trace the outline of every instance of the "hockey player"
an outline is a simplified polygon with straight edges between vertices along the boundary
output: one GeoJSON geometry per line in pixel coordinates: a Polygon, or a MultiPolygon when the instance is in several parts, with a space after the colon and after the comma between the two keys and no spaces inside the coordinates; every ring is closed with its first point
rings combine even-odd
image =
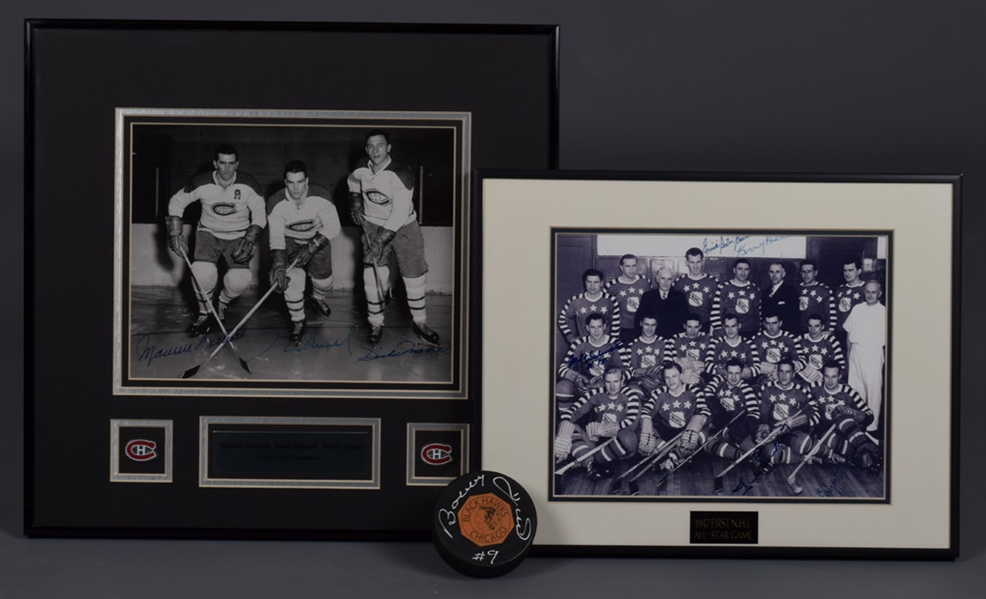
{"type": "Polygon", "coordinates": [[[667,458],[659,467],[666,470],[672,469],[682,460],[693,453],[704,441],[704,434],[701,430],[701,422],[694,418],[697,414],[709,414],[702,392],[698,388],[687,385],[681,380],[682,368],[675,362],[666,362],[664,368],[665,385],[654,390],[646,400],[641,410],[640,441],[637,450],[644,455],[650,455],[659,450],[674,436],[681,433],[677,446],[668,453],[667,458]]]}
{"type": "Polygon", "coordinates": [[[786,330],[782,330],[783,322],[776,313],[765,313],[763,321],[763,330],[752,339],[752,344],[756,349],[760,357],[759,369],[762,376],[759,384],[777,380],[776,371],[777,366],[781,360],[791,360],[797,371],[802,369],[801,357],[802,349],[797,339],[786,330]]]}
{"type": "MultiPolygon", "coordinates": [[[[762,446],[760,459],[768,470],[777,464],[800,463],[804,455],[811,451],[815,443],[810,434],[811,427],[810,422],[818,420],[807,390],[793,382],[795,367],[790,359],[784,358],[777,365],[777,380],[764,385],[760,394],[760,404],[761,420],[754,439],[758,442],[766,438],[771,431],[780,427],[780,432],[772,442],[762,446]]],[[[842,459],[828,448],[818,453],[820,457],[831,463],[840,463],[842,459]]]]}
{"type": "Polygon", "coordinates": [[[750,262],[744,258],[739,258],[733,263],[733,278],[720,286],[713,301],[711,320],[714,334],[718,334],[724,326],[722,315],[729,313],[736,315],[739,321],[741,331],[744,337],[753,337],[759,328],[760,314],[760,292],[748,279],[750,272],[750,262]]]}
{"type": "Polygon", "coordinates": [[[618,338],[620,331],[621,314],[617,300],[603,290],[603,274],[595,269],[588,269],[583,274],[582,280],[585,291],[569,299],[560,311],[558,318],[558,324],[567,344],[571,345],[575,341],[588,335],[586,327],[586,316],[593,314],[600,314],[604,319],[604,325],[608,334],[618,338]]]}
{"type": "Polygon", "coordinates": [[[846,347],[847,338],[843,326],[850,313],[855,305],[865,302],[864,289],[865,282],[861,279],[862,273],[861,262],[858,258],[844,264],[843,271],[846,283],[838,287],[835,293],[836,315],[836,324],[833,331],[841,344],[846,347]]]}
{"type": "Polygon", "coordinates": [[[696,415],[696,424],[703,432],[703,438],[708,438],[729,425],[728,429],[707,444],[705,450],[710,454],[732,461],[754,446],[752,438],[760,421],[760,407],[755,391],[743,381],[741,375],[744,366],[738,359],[732,358],[725,363],[725,377],[715,377],[703,391],[707,412],[696,415]],[[744,414],[734,421],[740,413],[744,414]]]}
{"type": "Polygon", "coordinates": [[[827,427],[831,422],[836,425],[833,434],[828,437],[827,445],[837,454],[856,464],[875,471],[881,467],[882,456],[878,448],[865,434],[864,428],[873,421],[873,414],[866,403],[852,387],[840,383],[840,367],[836,362],[830,361],[823,366],[823,384],[811,388],[809,397],[813,411],[808,423],[812,426],[821,423],[827,427]]]}
{"type": "Polygon", "coordinates": [[[239,164],[237,150],[229,145],[220,145],[215,149],[213,164],[215,170],[193,177],[187,185],[172,196],[169,202],[166,222],[170,249],[180,256],[188,256],[188,246],[183,233],[182,219],[186,206],[198,200],[201,204],[201,215],[196,228],[194,258],[191,268],[196,283],[196,297],[199,305],[198,316],[189,329],[189,336],[196,337],[211,331],[210,306],[218,279],[218,263],[221,257],[227,267],[216,311],[219,320],[223,320],[230,303],[247,289],[252,279],[250,265],[260,233],[266,225],[266,215],[259,185],[253,177],[237,170],[239,164]]]}
{"type": "Polygon", "coordinates": [[[705,358],[711,337],[703,327],[700,318],[697,314],[692,313],[687,316],[683,326],[684,330],[668,341],[669,354],[670,358],[679,364],[683,370],[682,376],[685,383],[689,385],[701,386],[705,384],[702,378],[705,368],[705,358]]]}
{"type": "Polygon", "coordinates": [[[730,358],[737,358],[743,365],[741,376],[743,380],[749,380],[759,374],[760,358],[756,348],[740,336],[741,325],[738,318],[735,314],[729,313],[722,318],[722,334],[712,339],[709,344],[705,357],[705,370],[708,375],[724,377],[726,364],[730,358]]]}
{"type": "Polygon", "coordinates": [[[638,445],[637,422],[641,398],[640,392],[635,389],[623,386],[624,375],[619,367],[611,366],[604,371],[604,391],[590,393],[579,398],[571,408],[563,412],[554,445],[555,460],[561,462],[570,455],[577,460],[600,444],[606,445],[587,460],[588,476],[591,481],[613,476],[611,463],[615,460],[628,458],[634,454],[638,445]],[[588,415],[588,422],[582,425],[578,422],[588,415]]]}
{"type": "Polygon", "coordinates": [[[846,371],[846,363],[842,348],[840,344],[831,331],[823,330],[823,316],[816,314],[810,314],[807,320],[807,332],[798,339],[801,349],[800,361],[804,366],[798,374],[811,385],[821,384],[822,376],[821,370],[825,363],[832,360],[838,363],[842,372],[846,371]]]}
{"type": "Polygon", "coordinates": [[[418,337],[432,345],[439,345],[439,335],[427,326],[426,297],[426,275],[428,268],[425,258],[423,238],[413,203],[414,176],[408,166],[391,158],[390,153],[392,148],[387,131],[373,130],[365,135],[367,158],[361,159],[349,176],[350,214],[353,221],[363,229],[363,277],[370,331],[368,342],[374,347],[379,344],[383,333],[385,303],[389,293],[388,285],[390,274],[389,264],[391,253],[396,256],[398,268],[406,289],[408,306],[412,317],[412,329],[418,337]]]}
{"type": "Polygon", "coordinates": [[[602,376],[608,367],[613,366],[623,368],[625,364],[625,358],[619,340],[609,334],[605,326],[605,319],[602,314],[594,313],[586,317],[586,324],[589,334],[571,344],[568,351],[559,368],[556,389],[556,405],[559,413],[571,406],[577,396],[584,394],[593,389],[602,389],[602,376]]]}
{"type": "Polygon", "coordinates": [[[619,337],[624,344],[628,344],[639,334],[639,330],[635,327],[635,315],[639,307],[643,294],[649,290],[649,285],[645,279],[637,274],[637,258],[632,254],[624,254],[620,260],[620,275],[607,283],[604,291],[616,300],[620,309],[621,318],[620,322],[619,337]]]}
{"type": "Polygon", "coordinates": [[[823,324],[830,332],[835,330],[836,323],[835,297],[830,287],[817,281],[817,266],[812,260],[804,260],[800,266],[800,271],[802,282],[799,287],[799,309],[803,332],[808,331],[808,319],[811,314],[818,314],[824,318],[823,324]]]}
{"type": "Polygon", "coordinates": [[[685,256],[688,272],[680,276],[674,281],[673,288],[685,296],[690,312],[699,316],[702,333],[711,333],[711,315],[713,303],[719,284],[717,278],[704,272],[704,253],[698,247],[692,247],[686,251],[685,256]]]}
{"type": "Polygon", "coordinates": [[[663,363],[670,358],[670,354],[668,342],[656,334],[657,320],[654,316],[645,316],[641,322],[642,334],[626,346],[626,355],[630,377],[630,385],[637,387],[645,394],[649,394],[663,379],[663,363]]]}
{"type": "Polygon", "coordinates": [[[295,160],[288,163],[284,170],[284,188],[273,195],[268,202],[269,243],[271,251],[270,282],[283,292],[292,323],[291,341],[298,345],[306,328],[304,305],[304,294],[306,283],[306,270],[312,284],[311,303],[326,318],[331,312],[326,296],[332,285],[332,258],[330,241],[339,235],[341,227],[336,208],[327,189],[309,182],[307,167],[303,162],[295,160]],[[287,267],[297,260],[293,268],[287,267]]]}

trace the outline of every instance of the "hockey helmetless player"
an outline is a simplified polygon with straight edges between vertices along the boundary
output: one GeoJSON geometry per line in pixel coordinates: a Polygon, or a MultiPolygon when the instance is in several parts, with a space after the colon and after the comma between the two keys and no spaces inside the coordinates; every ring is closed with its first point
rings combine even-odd
{"type": "Polygon", "coordinates": [[[743,364],[742,377],[745,381],[759,375],[760,358],[757,349],[740,335],[741,327],[738,317],[734,314],[728,313],[722,318],[722,333],[710,341],[705,358],[705,370],[707,374],[714,376],[725,377],[725,364],[732,358],[738,359],[743,364]]]}
{"type": "Polygon", "coordinates": [[[556,403],[559,414],[571,406],[577,397],[586,393],[593,389],[602,389],[602,376],[609,367],[614,366],[624,369],[627,360],[620,341],[606,331],[604,315],[596,313],[586,317],[586,327],[589,334],[571,344],[558,370],[558,381],[556,385],[556,403]]]}
{"type": "MultiPolygon", "coordinates": [[[[788,359],[782,359],[777,365],[777,380],[764,385],[760,394],[761,421],[758,427],[755,440],[759,442],[768,436],[771,431],[779,427],[781,432],[775,437],[773,443],[762,446],[760,459],[768,469],[777,464],[799,463],[818,441],[810,436],[811,422],[818,422],[814,404],[810,399],[808,390],[794,382],[794,363],[788,359]]],[[[833,452],[829,447],[818,453],[818,458],[823,458],[830,463],[842,463],[842,458],[833,452]]]]}
{"type": "Polygon", "coordinates": [[[799,316],[799,292],[797,288],[786,282],[786,270],[783,264],[779,262],[772,262],[768,267],[768,275],[770,283],[761,290],[761,315],[774,314],[780,318],[783,330],[795,337],[803,333],[799,316]]]}
{"type": "Polygon", "coordinates": [[[582,278],[585,291],[569,299],[559,312],[558,325],[566,343],[570,345],[577,340],[587,336],[586,320],[589,315],[598,314],[604,318],[604,324],[606,333],[618,338],[620,331],[621,315],[618,301],[603,290],[603,275],[601,271],[594,269],[588,269],[583,274],[582,278]]]}
{"type": "Polygon", "coordinates": [[[711,316],[713,303],[720,284],[717,278],[704,272],[704,253],[697,246],[687,249],[685,255],[688,271],[674,281],[673,288],[684,294],[690,312],[698,316],[700,320],[702,333],[711,333],[711,316]]]}
{"type": "Polygon", "coordinates": [[[803,333],[808,331],[808,318],[813,314],[817,314],[823,317],[822,325],[831,332],[835,330],[837,324],[835,304],[835,297],[830,287],[817,281],[817,267],[814,261],[806,260],[800,263],[800,274],[803,282],[799,285],[799,309],[803,333]]]}
{"type": "Polygon", "coordinates": [[[866,403],[852,387],[840,383],[840,366],[835,362],[830,361],[823,366],[823,384],[811,388],[809,396],[813,411],[808,424],[813,426],[820,423],[836,425],[834,432],[829,436],[827,444],[837,454],[857,465],[878,471],[882,464],[882,455],[876,445],[866,436],[864,429],[873,421],[873,415],[866,403]]]}
{"type": "Polygon", "coordinates": [[[632,341],[626,348],[625,354],[630,377],[630,384],[635,386],[647,395],[663,381],[662,364],[670,359],[669,346],[667,341],[656,334],[657,320],[654,316],[645,316],[641,322],[641,335],[632,341]]]}
{"type": "Polygon", "coordinates": [[[731,357],[725,364],[725,377],[715,377],[703,391],[707,410],[696,415],[694,424],[689,426],[702,431],[702,440],[709,438],[729,424],[728,429],[704,447],[709,454],[733,461],[754,445],[752,438],[756,431],[760,420],[760,408],[755,391],[742,378],[743,362],[731,357]],[[734,421],[742,411],[743,415],[734,421]]]}
{"type": "Polygon", "coordinates": [[[682,368],[677,363],[667,362],[664,366],[665,385],[654,390],[646,400],[641,410],[640,439],[637,450],[643,455],[652,455],[659,450],[674,436],[681,432],[677,447],[669,452],[665,461],[661,465],[661,469],[673,469],[677,463],[693,453],[704,440],[699,422],[694,417],[698,414],[707,414],[708,410],[703,394],[698,388],[686,384],[681,380],[682,368]]]}
{"type": "Polygon", "coordinates": [[[641,398],[640,391],[623,385],[624,375],[620,367],[609,366],[604,374],[604,387],[602,391],[589,393],[579,398],[571,408],[562,412],[557,435],[554,442],[555,461],[563,461],[570,455],[577,460],[585,462],[590,480],[597,480],[613,475],[611,464],[614,460],[628,458],[634,454],[638,445],[637,422],[641,398]],[[605,445],[589,458],[582,457],[601,444],[605,445]],[[578,423],[586,416],[588,421],[583,425],[578,423]]]}
{"type": "Polygon", "coordinates": [[[372,130],[365,135],[366,158],[360,160],[348,178],[351,219],[363,229],[363,277],[370,331],[368,342],[375,347],[383,335],[384,311],[389,291],[386,287],[390,276],[389,263],[391,254],[395,255],[400,273],[406,289],[408,305],[412,316],[412,329],[418,337],[430,344],[439,345],[439,335],[427,326],[426,297],[426,275],[428,268],[424,253],[424,243],[413,202],[414,176],[408,166],[391,158],[390,153],[392,148],[389,134],[382,130],[372,130]]]}
{"type": "Polygon", "coordinates": [[[700,317],[695,314],[689,314],[683,326],[683,332],[668,340],[669,356],[683,368],[683,380],[686,384],[700,386],[704,385],[703,375],[705,370],[705,359],[711,336],[703,329],[700,317]]]}
{"type": "Polygon", "coordinates": [[[336,208],[327,189],[309,182],[307,167],[303,162],[295,160],[288,163],[284,170],[284,188],[273,195],[268,202],[269,243],[271,252],[270,282],[283,292],[292,323],[291,339],[297,346],[305,330],[304,292],[306,285],[306,271],[312,282],[311,302],[320,313],[327,317],[332,313],[325,297],[332,287],[332,257],[330,241],[339,235],[341,227],[336,208]],[[288,269],[290,263],[296,264],[288,269]]]}
{"type": "Polygon", "coordinates": [[[196,227],[194,258],[190,268],[197,284],[198,316],[189,329],[189,335],[195,337],[211,331],[209,304],[218,281],[218,263],[221,258],[227,267],[216,311],[219,319],[223,320],[230,302],[244,292],[251,282],[250,262],[254,255],[256,243],[266,223],[266,213],[259,185],[253,177],[237,170],[239,163],[237,150],[229,145],[220,145],[215,149],[213,164],[215,170],[192,178],[187,185],[172,196],[169,202],[166,222],[170,249],[181,256],[188,256],[188,246],[182,230],[182,218],[187,205],[197,201],[201,204],[201,215],[196,227]]]}
{"type": "Polygon", "coordinates": [[[625,344],[629,344],[639,333],[635,326],[635,314],[639,308],[642,296],[650,288],[646,279],[637,274],[637,258],[632,254],[624,254],[620,260],[620,275],[607,283],[605,287],[605,292],[617,301],[620,311],[620,322],[619,337],[625,344]]]}
{"type": "Polygon", "coordinates": [[[760,314],[760,292],[748,279],[751,269],[749,261],[743,257],[734,261],[732,279],[720,285],[713,302],[711,320],[714,334],[719,332],[724,325],[723,320],[723,314],[733,314],[738,318],[743,337],[753,337],[759,328],[760,314]]]}
{"type": "Polygon", "coordinates": [[[832,332],[823,329],[823,315],[813,314],[807,318],[807,332],[798,339],[801,349],[801,356],[800,360],[804,366],[798,375],[812,385],[821,383],[822,379],[821,371],[825,363],[832,360],[838,363],[842,372],[846,371],[846,362],[841,345],[832,332]]]}
{"type": "Polygon", "coordinates": [[[777,380],[776,369],[781,360],[791,360],[797,371],[802,369],[801,357],[802,349],[797,339],[786,330],[782,330],[783,322],[775,311],[774,313],[765,313],[762,331],[751,340],[751,344],[756,348],[760,358],[759,370],[762,375],[760,383],[777,380]]]}

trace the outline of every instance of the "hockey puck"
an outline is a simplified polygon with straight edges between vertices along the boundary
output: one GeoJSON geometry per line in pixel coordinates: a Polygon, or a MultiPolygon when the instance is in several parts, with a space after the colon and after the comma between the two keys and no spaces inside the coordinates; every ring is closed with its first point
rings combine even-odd
{"type": "Polygon", "coordinates": [[[525,489],[514,480],[500,473],[489,471],[480,471],[467,474],[453,481],[440,493],[434,509],[432,536],[436,549],[445,562],[461,573],[475,577],[494,577],[503,575],[517,567],[529,552],[536,532],[537,520],[534,504],[525,489]]]}

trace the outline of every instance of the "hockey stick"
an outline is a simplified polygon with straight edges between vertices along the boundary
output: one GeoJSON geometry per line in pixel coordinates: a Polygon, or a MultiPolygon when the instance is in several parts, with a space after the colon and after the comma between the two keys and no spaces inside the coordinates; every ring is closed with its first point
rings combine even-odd
{"type": "Polygon", "coordinates": [[[803,457],[801,462],[787,478],[788,483],[795,495],[799,495],[803,490],[802,486],[797,485],[796,476],[800,469],[813,458],[825,443],[828,438],[835,430],[837,423],[833,423],[830,428],[826,431],[815,446],[803,457]]]}
{"type": "Polygon", "coordinates": [[[589,457],[600,451],[605,447],[615,441],[617,437],[614,436],[604,443],[598,445],[594,448],[578,457],[558,470],[554,474],[559,477],[572,468],[580,464],[589,457]]]}
{"type": "MultiPolygon", "coordinates": [[[[206,305],[209,313],[214,317],[218,325],[226,338],[230,337],[229,336],[222,321],[219,317],[214,308],[211,301],[206,297],[201,285],[198,281],[186,252],[183,250],[181,254],[187,265],[197,294],[206,305]]],[[[239,361],[242,368],[252,374],[246,361],[242,359],[231,340],[229,346],[239,361]]]]}
{"type": "Polygon", "coordinates": [[[678,433],[660,448],[656,454],[646,456],[635,465],[615,479],[618,481],[628,476],[640,467],[650,461],[658,460],[669,452],[672,447],[679,439],[682,433],[678,433]]]}
{"type": "MultiPolygon", "coordinates": [[[[761,441],[756,444],[749,450],[745,452],[716,476],[717,479],[721,478],[755,452],[762,446],[776,438],[780,434],[782,430],[787,429],[786,425],[781,424],[776,427],[761,441]]],[[[791,416],[796,416],[800,414],[802,410],[800,410],[791,416]]]]}
{"type": "MultiPolygon", "coordinates": [[[[670,476],[687,463],[696,455],[705,449],[717,437],[724,434],[735,421],[746,414],[745,408],[735,416],[722,428],[710,437],[698,448],[683,460],[667,472],[667,474],[658,481],[655,486],[655,490],[664,484],[670,476]]],[[[635,478],[631,480],[631,485],[638,478],[645,473],[641,471],[635,478]]]]}
{"type": "MultiPolygon", "coordinates": [[[[214,357],[227,342],[230,342],[232,337],[260,307],[273,292],[280,287],[277,285],[273,285],[268,290],[223,340],[207,358],[207,359],[200,364],[185,371],[180,378],[184,379],[193,376],[207,363],[214,357]]],[[[287,268],[288,271],[296,266],[298,259],[297,256],[287,268]]]]}

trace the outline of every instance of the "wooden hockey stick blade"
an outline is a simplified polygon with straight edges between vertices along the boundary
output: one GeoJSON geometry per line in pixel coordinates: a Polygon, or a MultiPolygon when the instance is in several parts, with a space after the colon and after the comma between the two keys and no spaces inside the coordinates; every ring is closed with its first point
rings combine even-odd
{"type": "MultiPolygon", "coordinates": [[[[185,379],[195,375],[201,367],[208,363],[239,330],[243,326],[278,287],[272,286],[229,333],[209,356],[199,365],[187,370],[182,374],[181,378],[185,379]]],[[[297,263],[298,257],[289,265],[288,269],[293,268],[297,263]]]]}
{"type": "MultiPolygon", "coordinates": [[[[205,295],[192,269],[192,265],[186,252],[182,251],[182,256],[187,266],[198,295],[205,302],[210,314],[215,320],[224,335],[224,338],[228,338],[229,336],[222,321],[217,314],[210,301],[206,301],[205,295]]],[[[231,350],[236,356],[239,361],[241,366],[247,373],[252,374],[246,361],[240,355],[234,344],[230,340],[229,345],[231,350]]],[[[196,373],[199,370],[196,368],[194,372],[185,376],[189,371],[186,371],[181,378],[188,378],[196,373]]]]}

